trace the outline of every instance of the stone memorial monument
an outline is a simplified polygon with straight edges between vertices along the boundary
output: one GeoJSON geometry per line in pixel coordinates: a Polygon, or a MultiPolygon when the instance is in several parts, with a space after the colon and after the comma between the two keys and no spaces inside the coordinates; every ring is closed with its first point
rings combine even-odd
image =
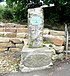
{"type": "Polygon", "coordinates": [[[34,48],[32,47],[37,47],[35,48],[39,47],[43,47],[43,30],[44,22],[43,13],[43,9],[41,8],[34,8],[32,9],[28,9],[28,22],[29,36],[29,42],[28,43],[29,47],[34,48]]]}
{"type": "Polygon", "coordinates": [[[20,70],[23,72],[27,72],[35,70],[39,70],[44,69],[49,67],[52,62],[51,57],[53,53],[53,50],[55,49],[50,49],[46,47],[43,47],[43,34],[44,20],[43,11],[42,7],[35,7],[37,8],[32,8],[28,9],[28,27],[29,31],[28,32],[29,36],[28,41],[28,47],[23,48],[25,47],[23,47],[21,54],[21,59],[20,63],[19,67],[20,65],[20,70]]]}

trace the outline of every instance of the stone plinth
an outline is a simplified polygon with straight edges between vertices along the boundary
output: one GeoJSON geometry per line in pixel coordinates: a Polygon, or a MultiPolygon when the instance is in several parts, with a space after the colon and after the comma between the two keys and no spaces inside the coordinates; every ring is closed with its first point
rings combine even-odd
{"type": "Polygon", "coordinates": [[[24,48],[21,53],[21,59],[20,66],[20,70],[23,72],[27,72],[35,70],[39,70],[49,68],[49,66],[50,66],[52,62],[51,58],[53,54],[53,49],[50,49],[45,47],[43,48],[24,48]]]}

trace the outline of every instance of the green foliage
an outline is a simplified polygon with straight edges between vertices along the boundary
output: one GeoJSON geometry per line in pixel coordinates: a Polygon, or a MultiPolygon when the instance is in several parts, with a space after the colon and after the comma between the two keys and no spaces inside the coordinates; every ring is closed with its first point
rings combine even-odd
{"type": "MultiPolygon", "coordinates": [[[[19,22],[24,23],[22,22],[27,21],[27,9],[24,9],[28,3],[27,4],[28,0],[6,0],[7,6],[5,7],[6,6],[1,6],[0,4],[0,21],[2,19],[16,21],[14,22],[19,22]]],[[[44,0],[44,3],[48,5],[52,3],[54,3],[55,6],[54,9],[51,7],[52,8],[47,10],[46,8],[45,12],[46,13],[48,13],[46,11],[49,11],[48,14],[45,14],[47,16],[45,18],[47,21],[48,22],[51,24],[58,23],[70,22],[70,0],[44,0]],[[50,11],[52,10],[55,12],[50,11]],[[64,3],[68,2],[67,3],[67,4],[64,3]]]]}
{"type": "MultiPolygon", "coordinates": [[[[48,4],[49,5],[50,3],[54,3],[55,6],[55,9],[53,10],[53,8],[48,10],[49,11],[49,14],[47,15],[47,18],[46,18],[48,23],[50,23],[50,24],[54,24],[54,23],[63,23],[66,22],[69,23],[70,22],[70,1],[69,0],[45,0],[45,4],[48,4]],[[52,10],[56,12],[51,12],[51,11],[49,11],[49,10],[52,10]]],[[[47,10],[46,11],[47,11],[47,10]]]]}
{"type": "Polygon", "coordinates": [[[59,21],[59,16],[56,12],[56,14],[51,13],[48,19],[47,20],[48,22],[52,24],[60,22],[59,21]]]}
{"type": "Polygon", "coordinates": [[[68,1],[68,4],[66,6],[66,10],[64,12],[65,21],[68,22],[70,22],[70,1],[68,1]]]}
{"type": "Polygon", "coordinates": [[[0,19],[2,19],[2,15],[4,8],[3,10],[3,6],[0,5],[0,19]]]}
{"type": "Polygon", "coordinates": [[[6,8],[5,6],[5,9],[4,9],[2,14],[4,19],[9,20],[13,19],[13,15],[11,11],[8,7],[6,8]]]}
{"type": "Polygon", "coordinates": [[[27,4],[27,0],[7,0],[7,3],[10,8],[12,12],[14,17],[13,20],[19,22],[17,21],[22,22],[23,22],[25,18],[27,21],[27,10],[24,10],[24,8],[27,4]],[[11,5],[10,6],[10,4],[11,4],[11,5]]]}

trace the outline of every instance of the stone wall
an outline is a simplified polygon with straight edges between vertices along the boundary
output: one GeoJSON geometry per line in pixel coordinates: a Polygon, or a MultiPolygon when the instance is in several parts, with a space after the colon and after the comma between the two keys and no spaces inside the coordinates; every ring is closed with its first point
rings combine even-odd
{"type": "Polygon", "coordinates": [[[16,72],[18,70],[18,66],[20,59],[20,53],[24,45],[24,41],[27,41],[27,37],[28,39],[27,35],[28,29],[24,27],[26,27],[26,25],[23,25],[11,23],[0,23],[0,73],[11,72],[16,72]]]}
{"type": "MultiPolygon", "coordinates": [[[[20,69],[17,68],[19,68],[18,66],[21,58],[20,57],[20,52],[23,50],[21,49],[27,47],[28,41],[28,28],[24,28],[27,26],[25,25],[23,25],[11,23],[0,23],[0,73],[11,72],[16,72],[20,69]]],[[[43,30],[43,45],[50,49],[54,49],[55,50],[53,56],[52,55],[52,60],[54,61],[58,59],[62,60],[64,57],[64,52],[65,38],[65,32],[63,31],[59,31],[51,30],[46,28],[46,29],[43,30]]]]}
{"type": "Polygon", "coordinates": [[[12,23],[5,23],[3,24],[4,23],[0,24],[0,48],[1,46],[0,51],[4,51],[5,50],[1,50],[5,48],[8,52],[9,50],[12,51],[21,51],[19,50],[23,47],[24,43],[24,40],[28,38],[27,35],[28,37],[27,32],[28,34],[28,29],[23,27],[26,27],[23,25],[17,24],[19,25],[12,23]]]}
{"type": "Polygon", "coordinates": [[[55,61],[58,59],[61,60],[63,60],[65,56],[64,53],[65,39],[65,32],[63,31],[59,31],[48,29],[44,29],[43,35],[44,41],[44,45],[49,48],[53,48],[55,50],[55,54],[52,56],[52,60],[55,61]]]}

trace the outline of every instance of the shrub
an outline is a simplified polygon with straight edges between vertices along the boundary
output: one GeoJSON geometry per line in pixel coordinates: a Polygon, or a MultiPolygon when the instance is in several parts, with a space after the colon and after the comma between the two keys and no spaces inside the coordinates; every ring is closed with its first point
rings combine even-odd
{"type": "Polygon", "coordinates": [[[2,16],[4,8],[1,4],[0,7],[0,20],[3,19],[3,16],[2,16]]]}
{"type": "Polygon", "coordinates": [[[13,15],[10,9],[9,8],[5,8],[3,12],[3,16],[2,14],[3,18],[4,19],[9,20],[13,19],[13,15]]]}

